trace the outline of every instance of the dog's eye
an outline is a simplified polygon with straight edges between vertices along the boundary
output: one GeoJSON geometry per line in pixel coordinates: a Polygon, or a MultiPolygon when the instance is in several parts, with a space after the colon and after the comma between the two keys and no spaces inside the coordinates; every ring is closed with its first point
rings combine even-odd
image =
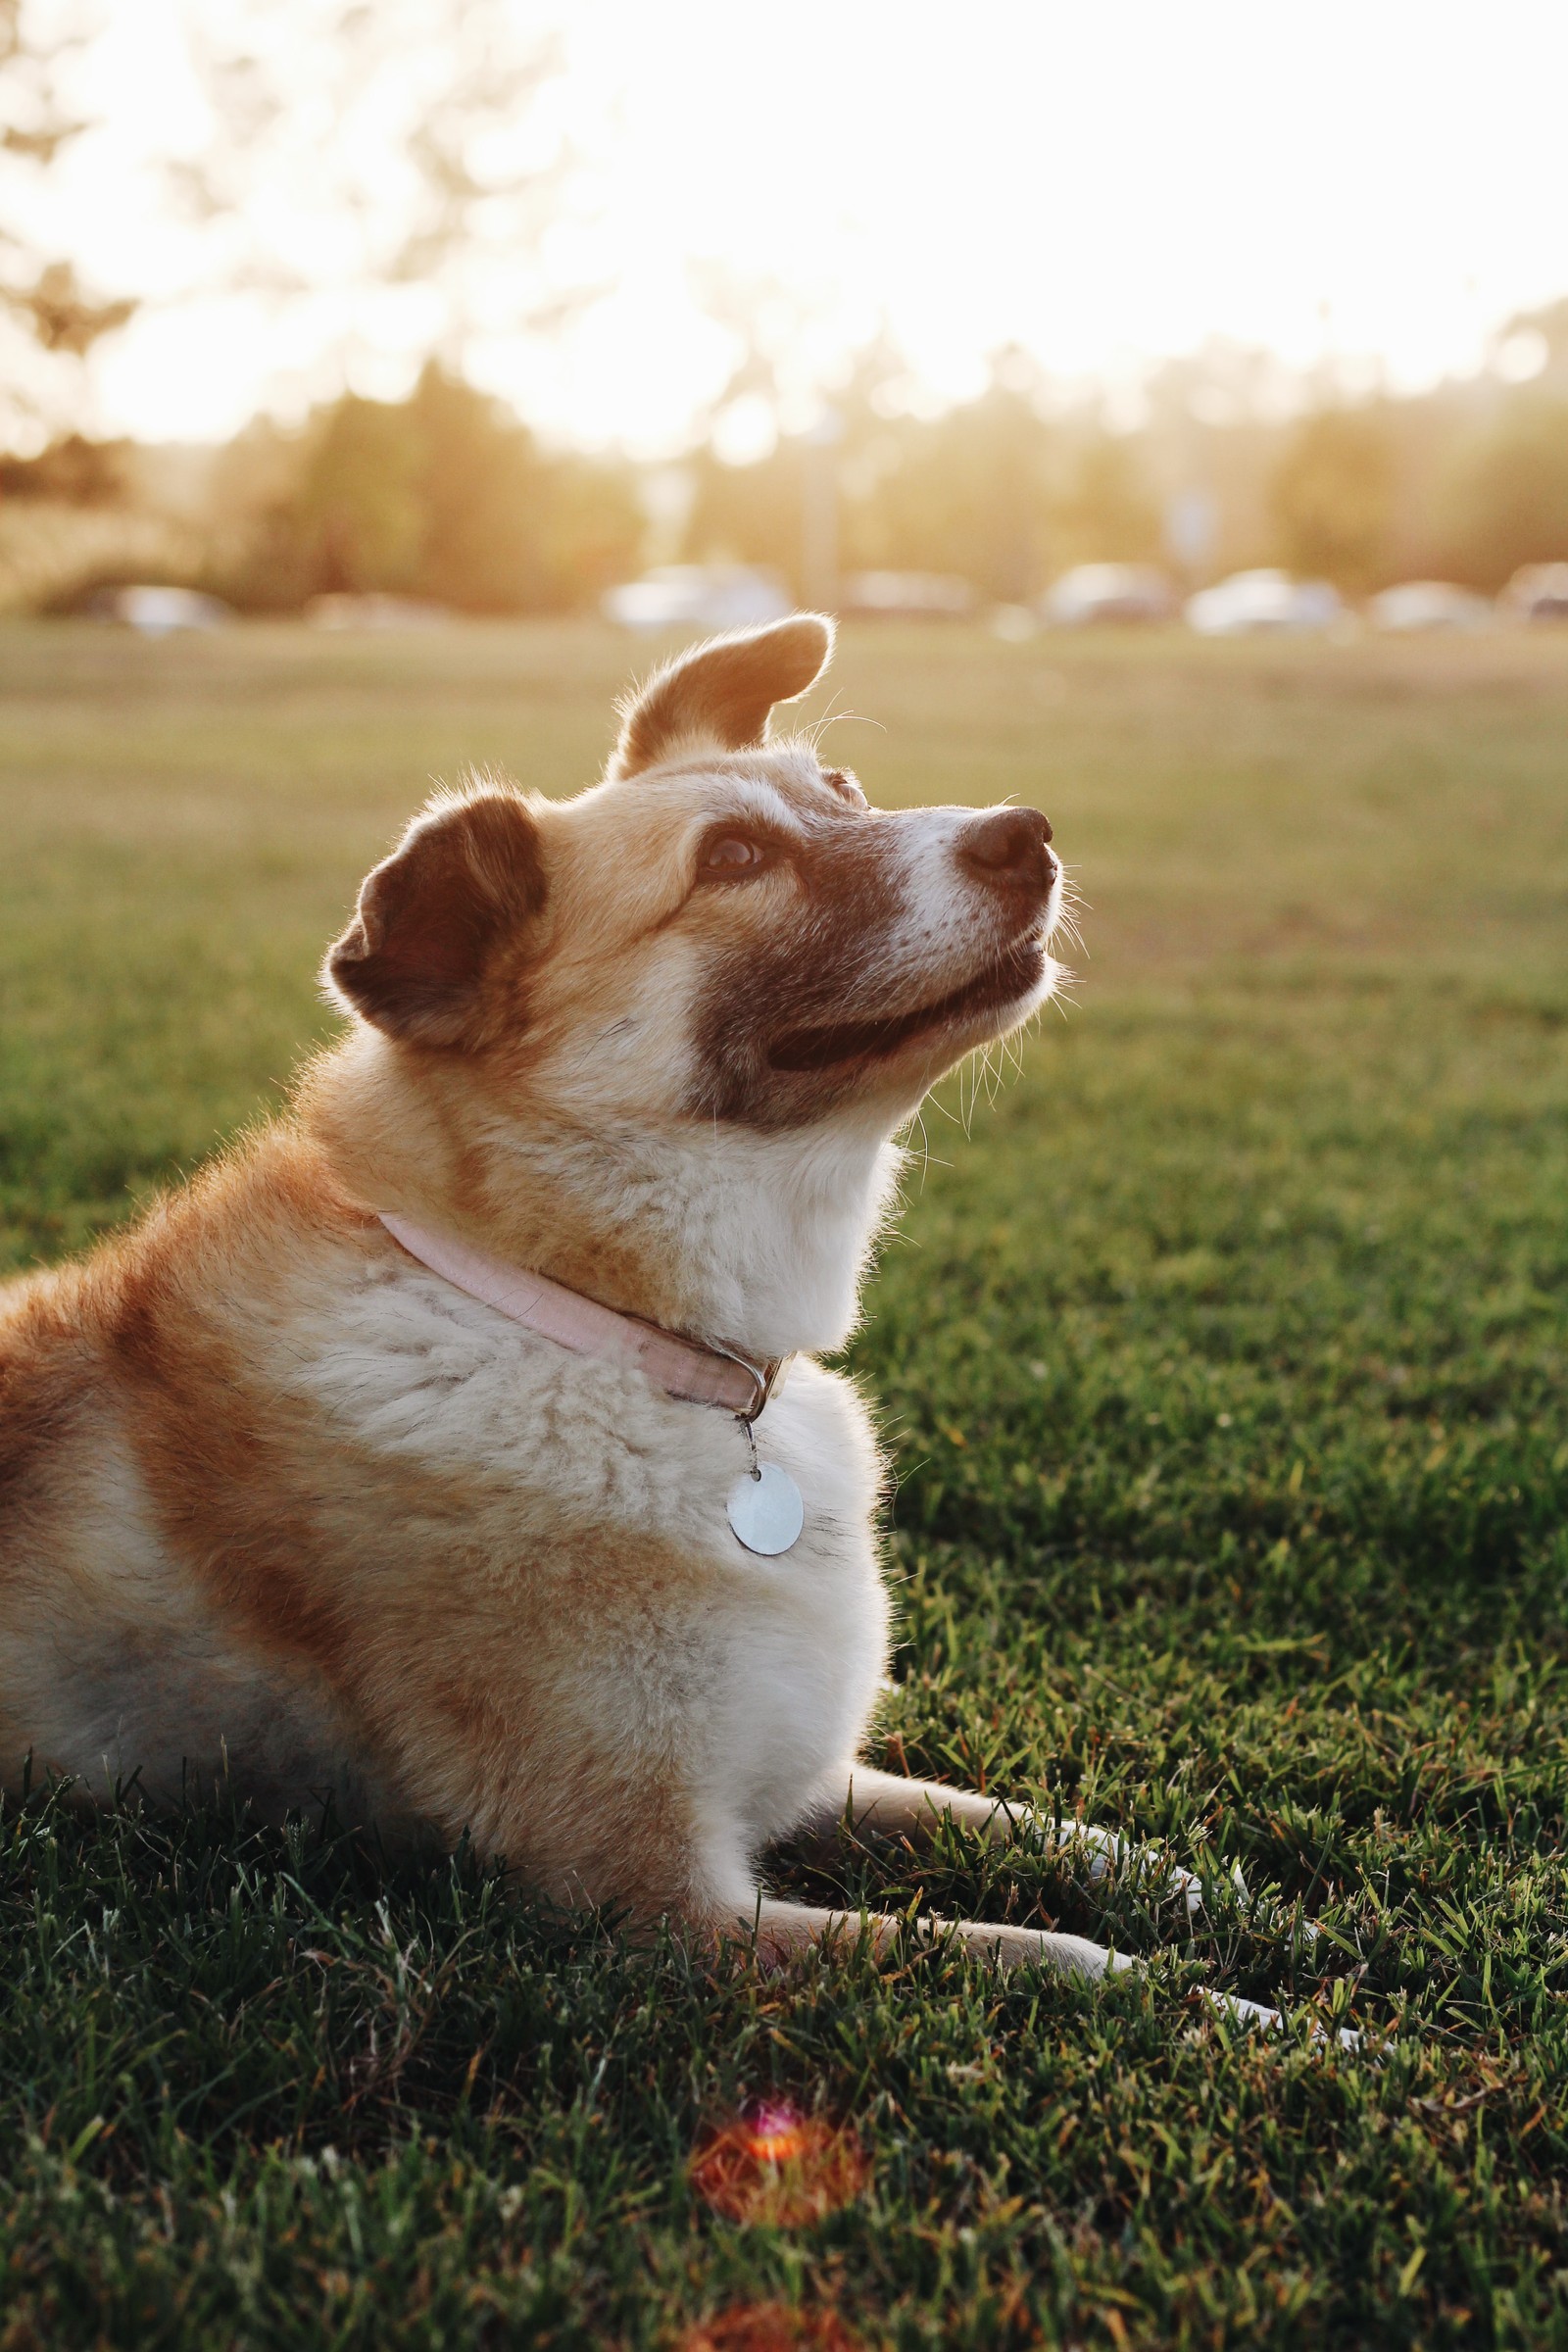
{"type": "Polygon", "coordinates": [[[729,831],[711,835],[702,848],[698,863],[699,879],[730,880],[744,877],[758,871],[768,862],[768,851],[764,844],[750,836],[737,832],[729,831]]]}

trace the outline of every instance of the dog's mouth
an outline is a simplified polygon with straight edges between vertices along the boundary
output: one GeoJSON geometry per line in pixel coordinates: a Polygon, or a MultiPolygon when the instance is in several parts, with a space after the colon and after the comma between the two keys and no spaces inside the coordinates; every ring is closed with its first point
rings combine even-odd
{"type": "Polygon", "coordinates": [[[1044,939],[1036,932],[1018,940],[960,988],[935,1002],[903,1013],[855,1022],[795,1029],[774,1040],[768,1048],[769,1065],[778,1072],[812,1072],[850,1061],[887,1059],[917,1039],[942,1030],[961,1027],[1033,992],[1045,973],[1047,955],[1044,939]]]}

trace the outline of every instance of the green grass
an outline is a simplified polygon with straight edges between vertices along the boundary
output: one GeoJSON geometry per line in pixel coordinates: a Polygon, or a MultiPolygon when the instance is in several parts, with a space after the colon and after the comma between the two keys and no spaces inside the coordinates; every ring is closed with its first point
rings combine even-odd
{"type": "MultiPolygon", "coordinates": [[[[882,1397],[899,1472],[893,1555],[903,1633],[879,1741],[895,1764],[1029,1793],[1248,1869],[1252,1909],[1217,1897],[1194,1938],[1131,1888],[1091,1896],[1042,1858],[868,1851],[783,1866],[802,1891],[1060,1922],[1164,1958],[1099,1996],[933,1957],[879,1974],[859,1955],[774,1984],[532,1912],[468,1864],[381,1871],[311,1830],[274,1838],[215,1817],[79,1825],[43,1794],[0,1824],[1,2346],[664,2344],[732,2303],[836,2305],[869,2345],[1568,2344],[1568,641],[1226,649],[1158,638],[1004,645],[966,634],[851,633],[834,678],[840,705],[883,720],[830,736],[879,799],[1029,797],[1048,808],[1091,906],[1077,1004],[1026,1047],[1020,1081],[928,1110],[904,1216],[851,1359],[882,1397]],[[685,2163],[705,2121],[768,2088],[854,2127],[872,2166],[862,2198],[796,2231],[717,2221],[693,2197],[685,2163]],[[1202,2023],[1196,1984],[1354,2008],[1377,2058],[1260,2043],[1202,2023]]],[[[628,649],[594,629],[483,630],[377,645],[266,630],[151,647],[82,628],[0,632],[0,1211],[6,1263],[53,1256],[111,1225],[277,1092],[325,1018],[312,992],[318,950],[427,778],[479,760],[559,790],[594,772],[628,649]]]]}

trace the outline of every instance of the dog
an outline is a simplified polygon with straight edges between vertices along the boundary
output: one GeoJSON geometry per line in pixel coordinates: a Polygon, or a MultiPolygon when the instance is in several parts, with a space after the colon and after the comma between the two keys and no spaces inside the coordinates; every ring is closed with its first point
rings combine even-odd
{"type": "MultiPolygon", "coordinates": [[[[815,1826],[913,1837],[948,1817],[990,1839],[1030,1832],[1077,1840],[1097,1874],[1122,1852],[1114,1836],[1036,1821],[1024,1807],[870,1768],[859,1756],[885,1672],[890,1624],[875,1529],[885,1470],[855,1386],[814,1359],[842,1346],[901,1165],[895,1137],[944,1071],[1025,1022],[1052,995],[1062,880],[1047,818],[1027,807],[879,811],[804,739],[768,740],[770,712],[813,684],[832,652],[831,623],[801,614],[687,652],[627,704],[605,779],[563,804],[483,777],[434,799],[367,879],[322,976],[348,1031],[304,1072],[287,1111],[80,1262],[28,1279],[0,1301],[0,1752],[8,1788],[45,1767],[98,1802],[129,1784],[160,1804],[226,1781],[264,1820],[323,1802],[392,1838],[469,1838],[543,1897],[797,1953],[845,1931],[843,1915],[767,1895],[757,1863],[771,1842],[815,1826]]],[[[927,1922],[980,1951],[1097,1979],[1131,1962],[1084,1938],[1015,1926],[927,1922]]],[[[865,1927],[880,1950],[906,1924],[873,1916],[865,1927]]]]}

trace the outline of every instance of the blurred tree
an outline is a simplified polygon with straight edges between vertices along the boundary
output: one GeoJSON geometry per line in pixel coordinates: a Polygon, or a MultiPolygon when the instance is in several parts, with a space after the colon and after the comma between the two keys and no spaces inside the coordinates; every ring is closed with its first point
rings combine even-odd
{"type": "Polygon", "coordinates": [[[284,428],[271,418],[257,418],[218,454],[209,471],[197,517],[209,546],[209,576],[205,583],[243,610],[296,611],[314,591],[296,522],[296,502],[318,419],[303,428],[284,428]]]}
{"type": "Polygon", "coordinates": [[[432,363],[426,367],[407,414],[418,456],[415,489],[422,523],[416,568],[420,593],[467,611],[513,612],[564,609],[587,601],[636,562],[644,525],[629,471],[565,454],[546,453],[510,412],[432,363]]]}
{"type": "MultiPolygon", "coordinates": [[[[878,416],[849,404],[837,463],[841,500],[841,542],[844,569],[928,570],[959,574],[990,598],[1015,602],[1034,592],[1049,575],[1054,440],[1025,391],[996,379],[979,398],[935,419],[878,416]]],[[[791,437],[754,465],[726,466],[710,448],[697,452],[685,551],[691,558],[764,564],[782,572],[799,594],[806,448],[803,437],[791,437]]]]}
{"type": "MultiPolygon", "coordinates": [[[[1157,499],[1199,481],[1218,505],[1217,572],[1277,560],[1359,594],[1388,578],[1443,573],[1494,587],[1522,562],[1568,554],[1568,409],[1555,370],[1568,346],[1568,303],[1509,323],[1541,336],[1548,357],[1536,381],[1515,387],[1495,370],[1405,399],[1322,409],[1289,423],[1279,414],[1294,386],[1281,362],[1220,345],[1155,371],[1149,388],[1149,422],[1131,434],[1051,415],[1027,362],[1005,354],[982,395],[934,418],[913,413],[907,368],[883,339],[831,396],[844,427],[838,462],[844,567],[956,571],[987,595],[1012,601],[1032,593],[1070,561],[1152,558],[1157,550],[1157,499]]],[[[799,584],[802,451],[789,435],[756,464],[727,465],[710,442],[694,455],[685,554],[769,564],[799,584]]],[[[766,354],[736,375],[741,397],[784,400],[766,354]]]]}
{"type": "Polygon", "coordinates": [[[760,564],[788,577],[797,595],[814,598],[822,585],[806,574],[823,567],[822,526],[830,521],[844,568],[864,567],[886,560],[879,549],[866,546],[866,500],[880,471],[898,459],[898,394],[907,379],[907,366],[883,330],[858,349],[845,368],[829,288],[787,288],[773,280],[708,266],[693,272],[703,307],[731,339],[736,353],[729,375],[701,423],[702,440],[689,461],[689,491],[683,533],[684,552],[700,559],[760,564]],[[761,444],[756,455],[737,455],[736,442],[761,444]],[[825,487],[836,511],[825,516],[820,502],[825,487]]]}
{"type": "Polygon", "coordinates": [[[898,568],[926,568],[962,574],[982,595],[1004,602],[1023,602],[1045,585],[1054,567],[1054,514],[1059,455],[1056,435],[1040,411],[1038,371],[1024,354],[1004,351],[992,364],[991,381],[977,398],[931,421],[911,420],[902,436],[901,460],[883,472],[870,500],[887,563],[898,568]]]}
{"type": "MultiPolygon", "coordinates": [[[[0,303],[14,331],[42,354],[78,361],[104,336],[126,322],[136,306],[127,299],[94,299],[69,260],[39,250],[31,222],[43,178],[62,151],[89,126],[67,102],[61,85],[86,35],[82,27],[57,11],[47,29],[29,0],[0,0],[0,303]]],[[[36,416],[44,405],[46,377],[40,376],[30,391],[20,368],[7,368],[5,393],[14,411],[36,416]]],[[[15,429],[19,414],[1,421],[15,429]]]]}
{"type": "Polygon", "coordinates": [[[430,362],[410,400],[392,405],[344,394],[295,438],[259,428],[236,444],[214,489],[219,512],[245,513],[240,549],[231,555],[223,586],[240,604],[287,609],[320,592],[399,593],[476,612],[551,612],[584,604],[636,564],[644,523],[629,470],[548,451],[501,405],[430,362]]]}
{"type": "Polygon", "coordinates": [[[1568,559],[1568,400],[1534,386],[1513,393],[1498,411],[1489,430],[1462,446],[1451,463],[1446,501],[1449,564],[1461,576],[1487,588],[1498,588],[1522,564],[1568,559]]]}
{"type": "Polygon", "coordinates": [[[305,579],[318,592],[412,592],[418,568],[424,523],[418,493],[421,451],[409,409],[349,395],[326,412],[315,436],[293,501],[292,519],[305,579]]]}
{"type": "Polygon", "coordinates": [[[1149,489],[1139,445],[1133,436],[1114,434],[1101,427],[1080,445],[1070,459],[1066,486],[1054,504],[1054,516],[1060,535],[1059,556],[1066,562],[1123,561],[1134,562],[1152,559],[1160,552],[1160,513],[1149,489]]]}
{"type": "Polygon", "coordinates": [[[1301,419],[1289,436],[1270,481],[1270,501],[1283,560],[1295,572],[1328,579],[1351,593],[1365,590],[1379,575],[1392,520],[1395,469],[1389,420],[1382,409],[1335,407],[1319,410],[1301,419]]]}
{"type": "MultiPolygon", "coordinates": [[[[892,348],[879,342],[832,400],[843,429],[836,456],[841,504],[841,545],[844,567],[956,572],[992,599],[1016,602],[1037,590],[1050,575],[1057,439],[1040,412],[1032,364],[1015,352],[999,355],[988,386],[976,399],[933,419],[900,413],[895,405],[906,371],[892,348]]],[[[805,449],[800,438],[789,438],[766,458],[748,466],[726,466],[708,448],[694,458],[694,494],[686,531],[686,553],[700,560],[722,558],[771,564],[799,587],[805,449]]]]}
{"type": "Polygon", "coordinates": [[[545,233],[562,215],[571,158],[546,102],[562,72],[558,40],[503,0],[234,0],[220,14],[186,22],[190,57],[211,108],[213,131],[205,152],[172,169],[194,217],[213,225],[214,284],[269,294],[278,305],[329,296],[344,357],[382,342],[389,296],[399,300],[426,348],[459,374],[475,332],[514,334],[551,325],[592,289],[564,290],[544,264],[545,233]]]}
{"type": "Polygon", "coordinates": [[[546,472],[531,433],[485,396],[429,363],[404,415],[416,457],[414,486],[420,520],[416,567],[420,593],[463,610],[536,610],[547,601],[540,525],[546,472]]]}
{"type": "Polygon", "coordinates": [[[779,571],[800,595],[805,454],[797,438],[780,441],[769,455],[748,464],[728,464],[708,445],[696,451],[691,461],[692,490],[685,525],[683,555],[696,561],[757,564],[779,571]]]}
{"type": "Polygon", "coordinates": [[[555,452],[541,475],[541,495],[537,510],[542,601],[548,611],[569,611],[591,605],[611,584],[626,578],[640,568],[649,523],[633,469],[628,466],[555,452]]]}
{"type": "Polygon", "coordinates": [[[0,496],[52,501],[66,506],[102,507],[122,504],[128,492],[129,446],[123,442],[100,442],[73,433],[50,443],[36,457],[0,456],[0,496]]]}

